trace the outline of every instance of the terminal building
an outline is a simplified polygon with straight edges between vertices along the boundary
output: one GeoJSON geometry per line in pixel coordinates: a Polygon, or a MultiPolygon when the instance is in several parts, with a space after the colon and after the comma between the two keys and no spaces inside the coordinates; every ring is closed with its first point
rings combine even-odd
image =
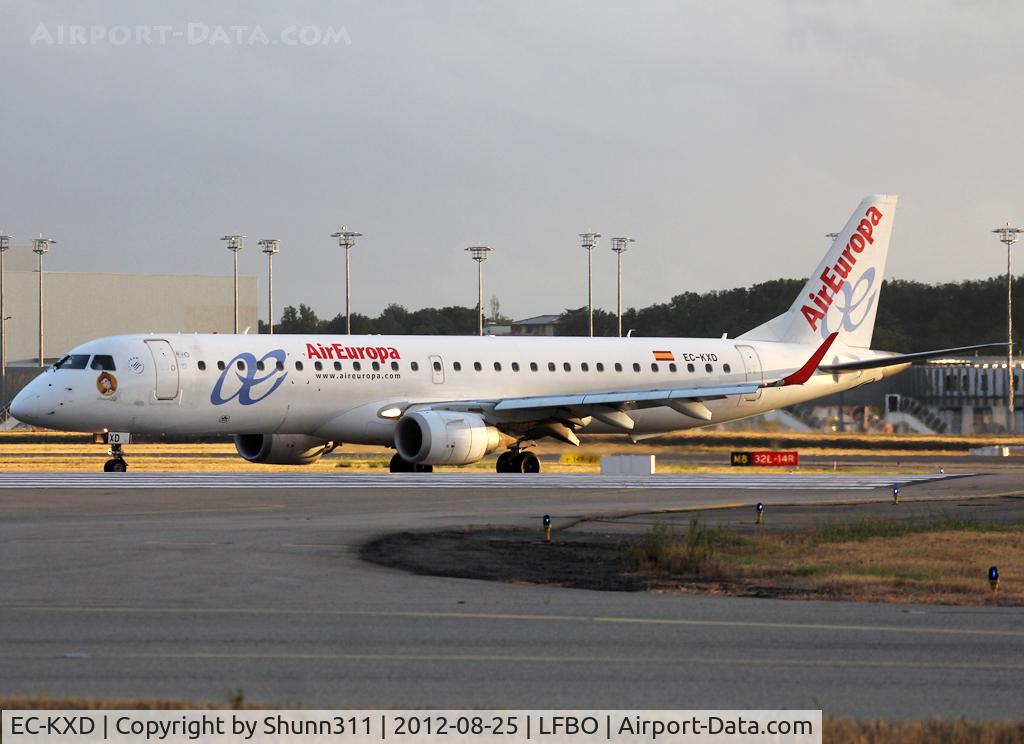
{"type": "MultiPolygon", "coordinates": [[[[913,366],[901,373],[874,383],[794,408],[790,412],[810,429],[879,430],[909,431],[918,433],[975,434],[1000,434],[1009,432],[1007,357],[973,356],[964,358],[939,359],[913,366]]],[[[1015,410],[1014,432],[1024,431],[1024,362],[1018,358],[1014,362],[1015,410]]]]}
{"type": "MultiPolygon", "coordinates": [[[[147,275],[139,274],[54,272],[46,271],[44,263],[43,282],[43,340],[45,364],[54,362],[76,345],[99,337],[129,333],[232,332],[234,324],[233,276],[147,275]]],[[[4,254],[4,309],[6,317],[6,382],[2,404],[5,408],[16,391],[37,373],[39,366],[39,278],[37,258],[29,246],[13,246],[4,254]]],[[[258,328],[258,283],[255,277],[239,276],[239,329],[256,333],[258,328]]]]}

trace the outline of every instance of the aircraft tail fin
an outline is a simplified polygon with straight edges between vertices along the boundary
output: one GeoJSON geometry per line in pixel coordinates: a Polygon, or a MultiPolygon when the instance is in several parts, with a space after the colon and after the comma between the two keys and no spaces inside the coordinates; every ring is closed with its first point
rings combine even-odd
{"type": "Polygon", "coordinates": [[[771,340],[795,343],[818,344],[835,332],[839,342],[848,346],[870,348],[871,341],[898,197],[893,195],[874,195],[865,198],[856,209],[787,312],[742,335],[741,339],[771,340]]]}

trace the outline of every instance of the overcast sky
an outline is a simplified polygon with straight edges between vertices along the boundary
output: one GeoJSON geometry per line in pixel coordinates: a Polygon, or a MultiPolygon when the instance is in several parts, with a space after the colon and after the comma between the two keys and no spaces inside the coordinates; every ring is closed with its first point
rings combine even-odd
{"type": "MultiPolygon", "coordinates": [[[[375,314],[391,301],[415,307],[476,303],[475,266],[462,249],[480,241],[496,248],[486,266],[486,288],[514,318],[560,310],[586,303],[585,258],[576,234],[588,229],[637,239],[625,259],[627,305],[644,305],[679,294],[807,275],[864,194],[884,192],[902,195],[887,275],[929,281],[987,277],[1005,271],[1005,253],[989,230],[1007,221],[1023,222],[1024,4],[1013,2],[616,2],[296,1],[192,2],[4,0],[0,28],[0,153],[0,226],[23,242],[41,232],[59,241],[46,265],[53,270],[173,273],[230,273],[230,255],[218,238],[232,231],[249,235],[242,272],[265,278],[258,238],[282,239],[275,270],[275,305],[310,303],[322,317],[343,309],[343,256],[329,235],[345,223],[365,234],[353,251],[353,310],[375,314]],[[108,38],[70,44],[75,33],[108,38]]],[[[606,238],[594,254],[596,304],[615,309],[615,261],[606,238]]]]}

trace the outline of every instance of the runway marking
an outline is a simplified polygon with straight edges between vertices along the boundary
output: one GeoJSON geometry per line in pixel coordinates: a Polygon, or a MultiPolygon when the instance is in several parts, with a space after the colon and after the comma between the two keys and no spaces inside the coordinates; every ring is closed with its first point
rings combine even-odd
{"type": "Polygon", "coordinates": [[[643,476],[621,476],[569,473],[539,474],[473,473],[402,474],[396,473],[208,473],[0,473],[0,489],[37,489],[54,490],[83,489],[106,490],[131,489],[349,489],[380,488],[403,489],[487,489],[499,486],[517,489],[684,490],[702,489],[806,491],[811,490],[870,490],[963,477],[967,474],[909,474],[693,473],[684,473],[643,476]]]}
{"type": "MultiPolygon", "coordinates": [[[[315,653],[199,652],[79,652],[72,658],[121,660],[132,659],[259,661],[373,661],[418,662],[521,663],[568,664],[573,663],[679,665],[699,664],[717,666],[822,668],[877,668],[890,669],[973,670],[1024,671],[1024,663],[996,662],[922,662],[877,660],[814,660],[750,658],[734,659],[718,657],[678,656],[641,657],[635,656],[593,656],[425,654],[315,653]]],[[[71,658],[65,653],[15,653],[0,653],[1,659],[29,659],[38,660],[71,658]]]]}
{"type": "Polygon", "coordinates": [[[920,626],[838,624],[818,623],[786,623],[751,621],[703,620],[672,618],[638,618],[630,617],[517,613],[480,613],[461,611],[419,611],[327,610],[280,608],[190,608],[80,607],[0,606],[0,612],[22,612],[110,614],[155,614],[226,615],[231,614],[252,615],[359,617],[484,620],[488,621],[563,622],[675,626],[728,627],[749,629],[808,630],[885,633],[902,633],[989,637],[1024,637],[1024,630],[1000,630],[966,629],[920,626]]]}

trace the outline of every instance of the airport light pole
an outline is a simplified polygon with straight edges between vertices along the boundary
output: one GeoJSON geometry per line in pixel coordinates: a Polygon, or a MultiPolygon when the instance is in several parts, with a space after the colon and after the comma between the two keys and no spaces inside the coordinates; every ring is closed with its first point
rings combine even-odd
{"type": "Polygon", "coordinates": [[[354,246],[356,238],[362,237],[361,233],[349,230],[344,224],[338,232],[332,234],[331,237],[337,238],[340,247],[344,248],[345,252],[345,284],[346,288],[345,295],[346,334],[351,335],[351,315],[350,292],[350,250],[354,246]]]}
{"type": "Polygon", "coordinates": [[[226,235],[220,239],[226,241],[228,249],[233,253],[234,298],[233,329],[234,334],[239,334],[239,302],[238,279],[238,253],[244,248],[246,235],[226,235]]]}
{"type": "Polygon", "coordinates": [[[274,329],[273,306],[273,257],[280,251],[280,241],[276,239],[265,239],[259,241],[259,245],[264,253],[268,255],[268,324],[269,334],[273,335],[274,329]]]}
{"type": "Polygon", "coordinates": [[[621,267],[622,253],[626,252],[630,243],[635,243],[634,239],[627,237],[616,237],[612,239],[612,249],[617,255],[617,308],[618,330],[618,336],[622,337],[622,274],[621,267]]]}
{"type": "Polygon", "coordinates": [[[43,238],[41,234],[39,238],[33,240],[33,251],[38,255],[38,294],[39,304],[38,308],[39,326],[39,347],[38,364],[41,369],[44,365],[44,294],[43,271],[43,255],[49,252],[50,246],[56,243],[55,240],[43,238]]]}
{"type": "Polygon", "coordinates": [[[7,354],[6,321],[4,298],[5,279],[4,274],[4,257],[11,244],[12,236],[0,233],[0,404],[6,406],[7,402],[6,387],[6,358],[7,354]]]}
{"type": "Polygon", "coordinates": [[[1011,227],[1009,223],[992,231],[999,236],[999,241],[1005,244],[1007,249],[1007,310],[1008,344],[1008,432],[1015,432],[1014,368],[1013,347],[1012,300],[1012,283],[1011,250],[1012,245],[1018,242],[1020,233],[1024,232],[1023,228],[1011,227]]]}
{"type": "Polygon", "coordinates": [[[593,308],[592,262],[592,257],[593,249],[598,245],[601,234],[594,232],[586,232],[579,235],[582,247],[587,250],[588,256],[588,307],[589,329],[589,336],[594,337],[593,308]]]}
{"type": "Polygon", "coordinates": [[[471,258],[478,263],[478,332],[480,336],[484,336],[484,312],[482,303],[483,301],[483,263],[487,258],[489,253],[494,249],[485,245],[479,245],[466,248],[465,250],[470,252],[471,258]]]}

